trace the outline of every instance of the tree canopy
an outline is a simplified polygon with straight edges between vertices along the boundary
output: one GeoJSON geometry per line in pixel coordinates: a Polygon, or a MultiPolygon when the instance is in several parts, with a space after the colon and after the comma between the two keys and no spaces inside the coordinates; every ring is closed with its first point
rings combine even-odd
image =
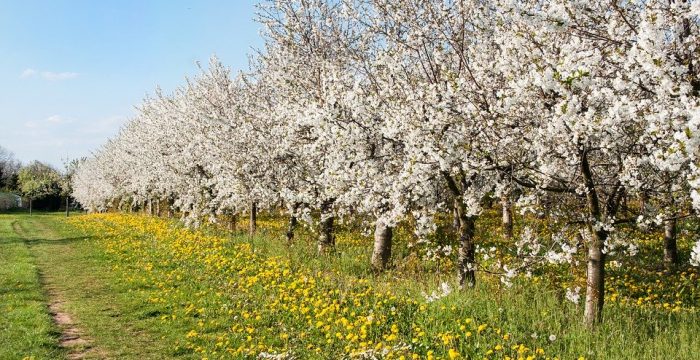
{"type": "Polygon", "coordinates": [[[33,162],[21,168],[18,174],[19,188],[23,195],[33,199],[52,194],[57,194],[60,190],[59,184],[61,177],[58,171],[49,165],[38,161],[33,161],[33,162]]]}
{"type": "Polygon", "coordinates": [[[534,263],[569,261],[579,242],[585,242],[587,255],[586,323],[593,324],[602,312],[605,255],[614,251],[634,252],[634,241],[618,235],[620,223],[675,226],[673,222],[700,208],[700,1],[656,1],[609,3],[573,1],[455,1],[395,0],[309,1],[279,0],[260,3],[258,20],[264,27],[265,46],[252,59],[251,68],[235,76],[216,57],[196,76],[168,95],[159,90],[143,101],[136,116],[112,140],[79,165],[73,177],[73,195],[85,208],[95,211],[165,200],[192,226],[217,216],[284,204],[291,217],[319,227],[319,250],[332,245],[333,218],[359,217],[374,225],[380,257],[395,224],[411,218],[417,236],[425,240],[436,228],[435,218],[453,212],[459,230],[458,275],[462,287],[474,286],[479,268],[477,253],[483,253],[474,234],[481,212],[495,199],[547,218],[564,230],[547,240],[526,231],[513,242],[523,266],[496,265],[505,283],[534,263]],[[631,206],[631,199],[640,199],[640,206],[631,206]]]}

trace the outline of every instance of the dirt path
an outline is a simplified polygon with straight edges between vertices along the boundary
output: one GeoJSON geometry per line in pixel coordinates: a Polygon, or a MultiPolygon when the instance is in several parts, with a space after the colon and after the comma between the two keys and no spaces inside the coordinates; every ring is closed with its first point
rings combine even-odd
{"type": "Polygon", "coordinates": [[[89,340],[83,335],[81,330],[77,327],[69,313],[62,310],[62,301],[54,289],[50,288],[45,288],[49,299],[49,310],[54,322],[58,325],[61,330],[61,335],[59,339],[59,345],[67,350],[69,359],[84,359],[93,349],[89,340]]]}
{"type": "MultiPolygon", "coordinates": [[[[62,304],[64,303],[61,292],[54,284],[50,276],[46,276],[40,267],[39,269],[39,281],[46,295],[48,302],[47,306],[54,322],[60,330],[59,345],[66,350],[68,359],[101,358],[100,352],[91,345],[91,341],[87,338],[68,312],[64,311],[62,304]]],[[[12,222],[12,227],[15,233],[24,239],[25,245],[31,249],[34,242],[40,240],[29,236],[18,221],[12,222]]],[[[50,230],[41,224],[37,224],[43,234],[50,235],[50,230]]]]}

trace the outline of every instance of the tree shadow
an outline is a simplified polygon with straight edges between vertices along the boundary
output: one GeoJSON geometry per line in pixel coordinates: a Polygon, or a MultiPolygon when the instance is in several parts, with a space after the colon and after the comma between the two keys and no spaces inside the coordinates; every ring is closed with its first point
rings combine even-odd
{"type": "Polygon", "coordinates": [[[30,246],[39,245],[67,245],[83,241],[87,241],[91,240],[95,238],[95,236],[82,236],[78,237],[72,237],[56,239],[27,239],[16,237],[0,240],[0,247],[8,246],[18,244],[25,244],[30,246]]]}
{"type": "Polygon", "coordinates": [[[90,240],[94,238],[94,236],[82,236],[78,237],[74,237],[55,239],[29,239],[23,240],[26,244],[30,246],[39,245],[67,245],[79,242],[86,241],[90,240]]]}

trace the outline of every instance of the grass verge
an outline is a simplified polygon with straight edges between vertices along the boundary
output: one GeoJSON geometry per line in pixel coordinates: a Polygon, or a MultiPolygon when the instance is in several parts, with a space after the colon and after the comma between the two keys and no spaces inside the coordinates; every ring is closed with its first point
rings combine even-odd
{"type": "Polygon", "coordinates": [[[57,335],[58,330],[53,324],[46,305],[47,301],[45,294],[41,286],[37,261],[26,240],[15,231],[20,225],[19,217],[15,215],[0,215],[0,345],[0,359],[21,359],[25,357],[40,359],[52,359],[64,356],[58,345],[57,335]]]}
{"type": "Polygon", "coordinates": [[[481,277],[477,288],[462,293],[455,291],[434,301],[426,301],[423,292],[441,291],[443,282],[455,289],[449,263],[428,266],[397,247],[395,268],[379,276],[368,269],[369,240],[349,234],[339,234],[338,252],[333,256],[316,257],[311,235],[301,233],[290,248],[281,238],[282,220],[273,220],[254,238],[213,231],[188,231],[172,220],[113,214],[75,217],[68,221],[60,214],[0,215],[0,291],[2,324],[0,358],[60,358],[78,353],[84,358],[149,359],[178,358],[221,358],[334,359],[338,358],[427,359],[457,358],[482,359],[579,359],[694,359],[700,351],[700,317],[697,311],[697,270],[684,268],[662,274],[654,269],[656,240],[652,238],[634,261],[612,269],[604,324],[593,334],[581,326],[582,309],[563,298],[562,286],[545,280],[569,276],[555,267],[530,279],[520,278],[508,290],[495,278],[481,277]],[[58,346],[59,328],[53,325],[45,304],[59,301],[89,345],[64,349],[58,346]]]}

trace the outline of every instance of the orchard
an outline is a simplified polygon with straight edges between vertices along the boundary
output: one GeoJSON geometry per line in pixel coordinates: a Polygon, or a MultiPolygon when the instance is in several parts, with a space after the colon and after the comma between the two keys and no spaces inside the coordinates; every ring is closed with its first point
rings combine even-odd
{"type": "Polygon", "coordinates": [[[159,90],[139,104],[137,113],[120,133],[79,165],[73,177],[73,196],[91,212],[146,209],[153,214],[176,214],[190,227],[248,217],[252,233],[258,211],[284,211],[290,220],[285,233],[290,242],[299,223],[315,230],[319,256],[334,251],[336,223],[352,220],[374,229],[373,269],[380,272],[390,264],[393,233],[398,226],[409,226],[416,240],[429,242],[442,216],[453,220],[457,280],[466,297],[483,271],[498,272],[504,282],[552,263],[573,263],[573,252],[584,253],[586,272],[583,321],[592,328],[603,319],[606,258],[610,252],[624,251],[633,257],[637,239],[627,236],[631,228],[664,228],[663,261],[668,265],[700,261],[699,242],[688,260],[679,256],[675,241],[680,223],[697,218],[700,202],[700,4],[696,1],[657,1],[609,3],[576,1],[401,1],[391,0],[303,1],[283,0],[260,3],[257,20],[264,26],[264,47],[252,57],[249,70],[234,74],[215,57],[195,76],[168,95],[159,90]],[[486,208],[500,207],[507,247],[496,251],[513,252],[511,263],[485,265],[476,230],[486,208]],[[528,230],[531,217],[548,222],[552,232],[544,238],[528,230]],[[514,232],[513,223],[518,216],[522,225],[514,232]]]}

